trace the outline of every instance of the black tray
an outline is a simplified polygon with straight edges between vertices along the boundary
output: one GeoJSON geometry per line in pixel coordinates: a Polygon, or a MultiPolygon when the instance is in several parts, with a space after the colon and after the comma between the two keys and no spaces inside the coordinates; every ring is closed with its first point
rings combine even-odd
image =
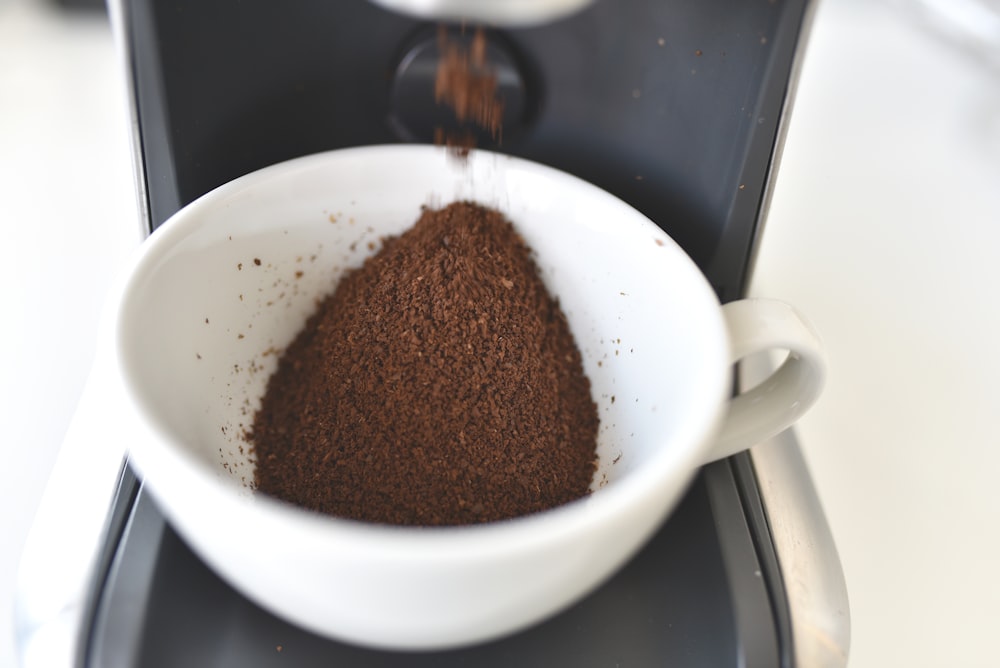
{"type": "Polygon", "coordinates": [[[579,668],[618,666],[785,666],[789,636],[781,630],[780,585],[760,562],[737,479],[730,461],[706,466],[675,513],[646,548],[611,580],[569,610],[529,630],[487,644],[442,652],[406,653],[375,651],[325,639],[282,621],[242,597],[204,565],[171,528],[129,469],[124,470],[120,507],[130,509],[123,517],[94,614],[84,665],[162,667],[189,666],[238,667],[259,666],[440,667],[571,666],[579,668]]]}

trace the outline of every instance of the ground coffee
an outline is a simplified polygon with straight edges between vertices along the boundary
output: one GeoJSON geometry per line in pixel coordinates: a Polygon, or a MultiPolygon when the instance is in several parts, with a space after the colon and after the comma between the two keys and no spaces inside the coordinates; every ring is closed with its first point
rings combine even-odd
{"type": "MultiPolygon", "coordinates": [[[[473,126],[488,131],[494,141],[501,142],[504,102],[498,93],[498,81],[494,66],[487,60],[487,44],[485,32],[481,27],[476,29],[469,45],[460,37],[450,37],[446,25],[440,25],[438,33],[439,58],[436,71],[434,92],[436,102],[451,109],[459,124],[469,123],[473,126]]],[[[468,127],[464,129],[452,129],[436,128],[434,140],[436,144],[449,146],[462,156],[476,146],[476,136],[468,127]]]]}
{"type": "Polygon", "coordinates": [[[251,437],[257,459],[256,484],[260,491],[321,512],[365,521],[407,525],[454,525],[502,520],[558,506],[586,494],[595,470],[598,417],[580,355],[559,305],[547,292],[526,244],[501,213],[470,203],[456,203],[439,210],[425,209],[412,230],[386,241],[382,249],[358,269],[345,276],[284,353],[254,419],[251,437]]]}

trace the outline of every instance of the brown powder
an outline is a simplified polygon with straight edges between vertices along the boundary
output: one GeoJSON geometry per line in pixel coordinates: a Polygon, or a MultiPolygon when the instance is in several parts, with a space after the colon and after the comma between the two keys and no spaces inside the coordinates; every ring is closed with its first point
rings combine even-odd
{"type": "Polygon", "coordinates": [[[556,507],[586,494],[595,470],[598,417],[578,351],[559,305],[547,292],[525,242],[499,212],[469,203],[456,203],[439,210],[425,210],[413,228],[389,241],[360,268],[345,276],[282,356],[253,424],[252,439],[257,458],[256,483],[259,491],[323,513],[372,522],[411,525],[455,525],[500,520],[556,507]]]}
{"type": "MultiPolygon", "coordinates": [[[[438,33],[438,49],[440,54],[435,79],[435,99],[437,103],[449,107],[459,123],[470,123],[489,132],[492,139],[500,141],[504,108],[503,100],[498,94],[498,83],[495,70],[487,59],[487,43],[484,30],[480,27],[475,30],[471,43],[466,47],[462,40],[450,38],[446,25],[440,25],[438,33]]],[[[445,132],[443,128],[436,128],[434,143],[451,147],[461,154],[467,153],[476,143],[475,134],[468,129],[445,132]]]]}

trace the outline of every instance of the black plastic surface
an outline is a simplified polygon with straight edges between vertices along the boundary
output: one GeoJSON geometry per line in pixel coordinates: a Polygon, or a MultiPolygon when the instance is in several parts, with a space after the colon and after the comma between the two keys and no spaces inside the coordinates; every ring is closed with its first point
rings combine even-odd
{"type": "Polygon", "coordinates": [[[571,666],[578,668],[617,666],[778,666],[779,650],[767,593],[739,505],[737,487],[728,461],[707,467],[666,524],[645,549],[609,582],[571,609],[527,631],[487,644],[447,652],[397,653],[370,650],[324,639],[277,619],[239,595],[210,571],[163,520],[149,495],[141,492],[125,527],[125,536],[108,577],[86,665],[162,667],[188,666],[239,667],[273,666],[384,667],[442,667],[571,666]],[[734,527],[720,534],[714,520],[734,522],[734,527]],[[735,589],[730,574],[747,572],[735,589]]]}
{"type": "MultiPolygon", "coordinates": [[[[526,120],[495,148],[569,171],[628,201],[666,230],[703,269],[724,302],[739,296],[806,0],[597,0],[590,7],[566,20],[538,28],[504,31],[498,36],[525,83],[526,120]]],[[[134,34],[138,94],[159,100],[139,111],[164,117],[164,124],[144,136],[154,150],[147,153],[151,213],[154,227],[190,200],[240,175],[281,160],[327,149],[411,140],[394,120],[401,102],[393,96],[395,72],[413,44],[433,26],[384,11],[366,0],[241,0],[149,2],[126,0],[131,23],[141,31],[134,34]]]]}
{"type": "MultiPolygon", "coordinates": [[[[686,497],[651,544],[617,576],[582,603],[545,624],[505,640],[457,652],[418,655],[374,652],[320,639],[267,615],[224,584],[186,548],[133,477],[128,474],[117,510],[121,540],[107,546],[86,646],[86,665],[199,666],[315,665],[334,666],[508,665],[605,666],[790,666],[786,610],[780,576],[750,470],[743,455],[702,469],[686,497]]],[[[496,149],[556,166],[591,181],[638,207],[682,244],[707,275],[723,301],[740,296],[806,0],[597,0],[591,8],[565,21],[533,29],[493,33],[518,76],[524,112],[519,125],[496,149]]],[[[404,56],[434,27],[390,14],[363,0],[220,0],[216,2],[122,0],[133,69],[150,226],[156,227],[190,200],[232,178],[279,160],[327,149],[421,138],[399,126],[400,95],[395,75],[404,56]]]]}

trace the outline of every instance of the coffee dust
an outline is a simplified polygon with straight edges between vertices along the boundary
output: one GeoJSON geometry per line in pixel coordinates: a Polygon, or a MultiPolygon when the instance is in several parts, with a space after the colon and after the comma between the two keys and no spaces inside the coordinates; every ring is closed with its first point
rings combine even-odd
{"type": "Polygon", "coordinates": [[[525,242],[500,212],[463,201],[438,210],[425,209],[413,228],[386,242],[381,250],[341,280],[282,356],[254,420],[250,437],[256,453],[256,487],[262,492],[323,513],[370,522],[403,525],[455,525],[496,521],[546,510],[586,495],[595,470],[598,418],[577,347],[557,301],[548,294],[525,242]]]}
{"type": "MultiPolygon", "coordinates": [[[[495,70],[487,58],[487,42],[484,29],[477,27],[468,46],[461,40],[450,37],[446,25],[440,25],[438,32],[438,44],[439,58],[436,71],[434,92],[436,102],[451,109],[459,123],[469,123],[488,132],[493,140],[499,142],[501,138],[504,103],[502,97],[498,95],[498,81],[495,70]]],[[[435,128],[434,144],[448,146],[463,155],[476,146],[476,135],[469,128],[446,131],[442,128],[435,128]]]]}

